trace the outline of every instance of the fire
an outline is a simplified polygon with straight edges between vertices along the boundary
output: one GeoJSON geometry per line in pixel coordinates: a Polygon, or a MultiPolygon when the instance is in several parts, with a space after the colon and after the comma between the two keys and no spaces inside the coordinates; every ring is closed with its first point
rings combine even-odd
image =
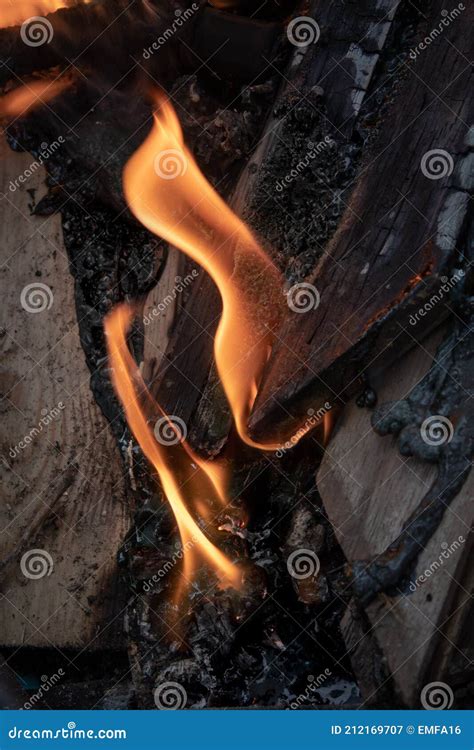
{"type": "MultiPolygon", "coordinates": [[[[69,0],[0,0],[0,27],[4,27],[22,24],[26,20],[34,16],[43,16],[65,7],[69,7],[79,3],[69,0]]],[[[91,0],[82,0],[82,5],[91,2],[91,0]]]]}
{"type": "Polygon", "coordinates": [[[184,143],[180,124],[169,101],[157,96],[159,111],[155,114],[153,128],[148,137],[127,163],[124,173],[124,189],[128,205],[138,220],[150,230],[187,254],[208,272],[218,287],[222,299],[223,311],[215,338],[214,349],[217,369],[233,414],[239,436],[250,446],[276,451],[280,444],[256,444],[247,433],[247,421],[257,393],[262,372],[271,350],[274,338],[273,331],[277,328],[283,309],[283,283],[278,271],[250,231],[225,203],[205,178],[184,143]]]}
{"type": "Polygon", "coordinates": [[[241,581],[241,572],[208,538],[194,519],[188,507],[192,503],[209,522],[216,510],[226,504],[225,489],[225,477],[221,467],[201,460],[182,439],[178,429],[153,400],[147,389],[140,372],[129,351],[126,339],[134,314],[133,307],[124,304],[116,307],[105,320],[105,330],[114,386],[123,405],[128,423],[144,454],[157,471],[165,494],[171,506],[176,519],[183,547],[183,575],[187,582],[191,581],[199,556],[204,557],[212,566],[223,585],[239,588],[241,581]],[[165,424],[168,440],[158,441],[150,424],[150,417],[155,423],[157,413],[165,424]]]}
{"type": "MultiPolygon", "coordinates": [[[[256,444],[247,433],[247,421],[257,394],[264,366],[270,354],[275,334],[285,307],[282,280],[280,274],[250,231],[225,203],[204,177],[186,146],[176,114],[167,99],[157,96],[158,107],[150,134],[128,162],[124,171],[124,191],[129,208],[139,221],[151,231],[182,250],[207,271],[219,289],[223,310],[215,338],[214,351],[218,372],[231,408],[239,436],[249,445],[266,450],[279,450],[280,443],[256,444]]],[[[149,424],[155,424],[158,415],[179,438],[172,421],[153,400],[127,347],[126,336],[135,313],[130,305],[119,305],[106,319],[105,330],[114,386],[123,405],[128,423],[144,454],[155,468],[176,519],[184,551],[184,577],[191,580],[199,555],[211,564],[224,585],[241,586],[242,574],[204,533],[193,517],[192,509],[207,521],[212,521],[214,510],[227,504],[225,475],[216,463],[201,460],[184,441],[173,440],[171,445],[162,445],[149,424]]]]}
{"type": "Polygon", "coordinates": [[[0,98],[0,117],[6,117],[11,118],[26,114],[33,108],[46,103],[62,92],[66,87],[70,85],[70,81],[62,80],[43,80],[31,82],[19,87],[0,98]]]}

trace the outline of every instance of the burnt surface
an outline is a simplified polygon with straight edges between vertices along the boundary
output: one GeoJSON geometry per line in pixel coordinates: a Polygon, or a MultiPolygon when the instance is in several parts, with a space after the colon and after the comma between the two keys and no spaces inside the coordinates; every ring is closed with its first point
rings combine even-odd
{"type": "MultiPolygon", "coordinates": [[[[407,54],[409,41],[401,34],[402,50],[391,86],[385,74],[380,81],[386,96],[377,119],[369,111],[358,135],[364,136],[371,121],[375,121],[351,191],[344,190],[344,213],[334,234],[325,247],[320,261],[305,281],[327,298],[300,311],[290,310],[268,363],[250,422],[251,433],[261,441],[275,422],[292,431],[308,406],[320,407],[326,400],[336,403],[359,385],[369,360],[375,360],[381,369],[414,344],[406,332],[409,317],[440,289],[441,280],[456,264],[456,244],[462,242],[469,215],[469,195],[472,190],[472,137],[468,128],[473,115],[469,99],[470,71],[465,65],[466,41],[462,21],[447,27],[441,67],[439,63],[439,50],[433,45],[415,60],[407,54]],[[437,144],[447,162],[446,171],[433,177],[427,165],[437,144]],[[294,376],[294,361],[289,352],[298,358],[298,375],[294,376]],[[436,91],[443,92],[449,103],[445,104],[436,91]]],[[[421,20],[418,34],[422,38],[442,15],[442,2],[430,4],[429,16],[421,20]]],[[[426,315],[415,336],[422,337],[441,321],[437,315],[426,315]]],[[[368,65],[372,52],[365,57],[359,46],[356,58],[360,68],[368,65]]],[[[370,91],[366,96],[367,106],[373,107],[370,91]]],[[[354,56],[349,48],[345,60],[354,56]]]]}
{"type": "Polygon", "coordinates": [[[167,508],[143,510],[137,518],[138,524],[124,549],[124,561],[127,565],[136,597],[129,608],[127,627],[131,645],[131,661],[138,687],[137,701],[142,708],[153,708],[168,682],[179,683],[186,691],[186,707],[264,707],[295,708],[328,705],[356,706],[359,698],[338,626],[346,602],[350,595],[350,584],[343,574],[344,562],[310,477],[312,462],[301,453],[287,460],[283,475],[277,458],[241,467],[234,477],[234,499],[219,519],[219,545],[244,569],[244,589],[240,592],[219,591],[215,580],[204,567],[200,570],[184,606],[177,608],[170,602],[181,575],[177,554],[176,539],[169,521],[167,508]],[[249,521],[244,529],[235,522],[243,507],[248,511],[249,521]],[[304,558],[308,550],[319,557],[318,570],[304,567],[305,562],[312,564],[313,558],[304,558]],[[303,569],[292,567],[292,553],[300,557],[303,569]],[[150,652],[151,643],[157,646],[150,652]]]}
{"type": "Polygon", "coordinates": [[[367,605],[380,591],[390,591],[406,585],[412,568],[419,555],[441,522],[450,503],[459,493],[471,471],[474,452],[473,418],[471,404],[474,368],[474,343],[472,277],[469,273],[464,280],[464,291],[457,290],[452,330],[437,352],[433,366],[425,377],[403,401],[384,404],[378,408],[372,419],[374,429],[382,436],[390,434],[397,435],[400,454],[437,464],[438,468],[437,478],[406,523],[403,531],[390,547],[373,562],[361,561],[353,565],[354,587],[360,601],[367,605]]]}
{"type": "MultiPolygon", "coordinates": [[[[8,132],[12,148],[29,150],[34,156],[61,137],[60,148],[47,160],[49,195],[38,204],[32,195],[32,209],[38,213],[62,212],[64,237],[75,282],[78,325],[96,399],[113,427],[131,478],[131,497],[136,509],[134,525],[120,552],[124,584],[131,593],[126,616],[130,671],[121,663],[121,676],[106,659],[102,666],[108,677],[100,678],[89,663],[80,666],[82,680],[58,688],[49,707],[88,706],[140,708],[167,707],[162,686],[179,682],[184,708],[358,706],[360,698],[339,625],[354,589],[315,487],[314,474],[321,457],[303,443],[289,455],[259,457],[236,447],[225,408],[220,409],[204,440],[210,454],[219,453],[236,467],[230,505],[206,526],[207,533],[244,571],[245,586],[240,594],[222,590],[207,567],[201,567],[183,605],[172,603],[182,572],[182,551],[172,513],[131,435],[109,381],[103,331],[103,318],[120,300],[143,300],[162,276],[169,249],[132,219],[125,205],[121,185],[122,167],[150,128],[151,107],[138,91],[134,73],[110,94],[104,81],[78,79],[70,90],[50,106],[14,124],[8,132]]],[[[420,17],[405,5],[391,28],[398,1],[377,3],[311,4],[321,14],[321,46],[310,51],[288,88],[278,75],[285,53],[266,69],[258,60],[257,80],[243,87],[231,56],[220,59],[218,71],[229,76],[224,86],[209,65],[200,70],[176,38],[169,47],[173,73],[163,70],[157,58],[144,65],[144,91],[152,78],[170,92],[190,146],[207,177],[225,198],[232,192],[244,161],[249,159],[267,121],[267,134],[278,123],[277,145],[254,166],[254,189],[244,210],[253,227],[264,236],[291,283],[301,280],[319,261],[325,244],[334,240],[356,180],[364,171],[404,75],[403,63],[420,17]],[[331,62],[332,56],[346,57],[342,73],[331,62]],[[368,64],[368,80],[359,81],[361,61],[368,64]],[[295,95],[295,83],[306,93],[295,95]]],[[[399,539],[384,560],[365,570],[355,568],[355,590],[363,604],[407,575],[419,547],[439,522],[444,508],[465,480],[472,453],[472,432],[462,415],[456,423],[455,437],[444,450],[427,453],[410,432],[432,408],[449,415],[464,411],[462,388],[471,387],[472,342],[463,331],[471,322],[470,297],[458,310],[460,320],[440,356],[443,363],[407,400],[393,408],[389,422],[375,423],[380,432],[401,432],[403,449],[439,462],[439,481],[424,500],[424,516],[408,520],[412,539],[399,539]],[[444,379],[444,367],[451,373],[451,381],[444,379]]],[[[196,399],[190,406],[190,435],[199,445],[208,413],[196,399]]],[[[143,356],[143,329],[137,321],[129,340],[137,362],[143,356]]],[[[265,52],[273,53],[278,33],[266,26],[265,52]]],[[[207,382],[211,346],[200,361],[200,379],[207,382]]],[[[214,298],[203,313],[206,325],[215,315],[214,298]]],[[[204,306],[193,291],[182,304],[204,306]]],[[[381,701],[387,706],[393,698],[388,683],[381,701]]],[[[375,395],[366,389],[363,403],[373,405],[375,395]]],[[[373,669],[385,679],[381,657],[373,669]]],[[[189,33],[203,33],[191,23],[189,33]]],[[[361,348],[361,359],[368,357],[368,348],[361,348]]],[[[368,630],[363,613],[361,631],[368,630]]],[[[249,79],[251,66],[241,72],[249,79]]]]}
{"type": "MultiPolygon", "coordinates": [[[[32,210],[40,215],[61,211],[65,245],[75,281],[77,316],[83,348],[91,374],[91,387],[118,440],[132,479],[136,521],[120,555],[124,584],[132,591],[126,619],[133,692],[126,669],[121,680],[106,667],[107,677],[99,680],[83,664],[73,685],[57,685],[43,707],[66,707],[76,700],[84,707],[155,707],[159,686],[170,681],[180,682],[187,694],[187,707],[290,707],[358,704],[358,692],[337,626],[349,590],[343,559],[315,492],[313,460],[303,453],[290,458],[282,474],[277,457],[269,461],[249,456],[235,475],[232,504],[214,520],[207,533],[245,572],[245,588],[239,595],[220,590],[207,566],[200,568],[185,607],[173,606],[173,595],[180,580],[182,553],[172,513],[130,434],[110,382],[103,331],[104,316],[121,300],[142,300],[164,272],[168,248],[134,221],[125,205],[121,185],[122,166],[149,130],[151,109],[129,85],[103,99],[104,83],[77,81],[65,95],[11,127],[8,134],[12,148],[28,150],[37,158],[45,144],[61,143],[47,161],[49,193],[38,203],[32,194],[32,210]],[[302,547],[311,549],[318,559],[318,570],[303,579],[293,579],[286,561],[302,547]]],[[[205,76],[183,75],[173,83],[172,96],[187,138],[203,171],[224,197],[234,182],[240,164],[250,151],[277,90],[274,78],[255,83],[240,94],[234,82],[224,96],[205,76]]],[[[142,327],[137,323],[129,341],[138,362],[143,357],[142,327]]]]}

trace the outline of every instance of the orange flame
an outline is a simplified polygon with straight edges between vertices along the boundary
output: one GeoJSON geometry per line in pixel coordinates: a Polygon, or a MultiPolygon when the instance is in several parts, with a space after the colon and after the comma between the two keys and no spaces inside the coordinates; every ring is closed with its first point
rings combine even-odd
{"type": "Polygon", "coordinates": [[[114,386],[123,405],[128,423],[144,454],[159,474],[163,489],[175,515],[183,547],[183,575],[190,582],[199,555],[205,557],[212,565],[223,585],[231,585],[237,589],[241,583],[241,572],[208,538],[193,518],[185,500],[185,495],[192,498],[196,508],[210,520],[212,510],[226,503],[224,486],[225,480],[221,467],[201,460],[186,443],[171,420],[167,422],[168,440],[159,443],[140,403],[140,398],[147,401],[149,413],[154,408],[162,416],[160,421],[168,419],[159,406],[154,403],[147,389],[140,372],[129,351],[126,338],[134,313],[133,308],[124,304],[116,307],[105,320],[105,330],[114,386]]]}
{"type": "MultiPolygon", "coordinates": [[[[34,16],[43,16],[59,9],[77,4],[74,0],[0,0],[0,27],[6,27],[20,24],[34,16]]],[[[82,0],[82,5],[91,2],[91,0],[82,0]]]]}
{"type": "Polygon", "coordinates": [[[181,249],[206,270],[217,285],[222,298],[223,310],[215,339],[214,347],[217,369],[233,414],[238,434],[248,445],[274,451],[280,444],[256,444],[247,433],[247,421],[256,396],[263,368],[269,356],[274,339],[273,331],[279,323],[283,304],[283,283],[279,273],[250,231],[225,203],[203,176],[184,142],[179,122],[169,102],[160,96],[158,103],[160,110],[155,115],[153,128],[148,137],[127,163],[124,173],[124,189],[128,205],[139,221],[151,231],[181,249]]]}
{"type": "Polygon", "coordinates": [[[26,114],[35,107],[45,104],[59,94],[70,85],[70,81],[60,80],[44,80],[30,82],[0,97],[0,117],[6,117],[11,118],[26,114]]]}
{"type": "MultiPolygon", "coordinates": [[[[282,280],[278,271],[250,231],[225,203],[203,176],[184,142],[178,119],[169,102],[160,97],[151,133],[125,166],[124,190],[128,205],[139,221],[151,231],[179,248],[202,266],[215,282],[221,295],[223,309],[214,344],[216,364],[240,437],[250,446],[277,451],[281,443],[256,444],[248,435],[247,422],[285,305],[282,280]]],[[[147,410],[158,414],[173,427],[172,422],[153,400],[127,347],[126,335],[134,314],[131,306],[121,305],[107,317],[105,326],[114,386],[123,405],[129,425],[145,455],[157,470],[166,496],[173,508],[185,553],[184,576],[191,579],[198,553],[212,564],[222,582],[237,587],[241,586],[242,574],[202,531],[190,511],[191,506],[209,522],[212,508],[226,505],[225,479],[220,466],[200,459],[185,442],[173,447],[161,445],[151,428],[147,410]]],[[[311,428],[306,427],[298,438],[311,428]]]]}

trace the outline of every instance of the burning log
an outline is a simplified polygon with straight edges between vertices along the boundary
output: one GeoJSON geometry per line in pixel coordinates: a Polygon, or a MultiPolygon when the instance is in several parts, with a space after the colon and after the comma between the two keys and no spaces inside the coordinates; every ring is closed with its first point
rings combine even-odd
{"type": "MultiPolygon", "coordinates": [[[[140,707],[183,707],[265,705],[285,707],[292,698],[320,706],[340,679],[345,680],[344,701],[357,700],[357,691],[336,624],[353,593],[345,562],[314,485],[315,455],[319,460],[318,432],[287,456],[285,446],[271,457],[240,449],[233,439],[217,461],[233,416],[241,439],[255,447],[247,432],[248,417],[275,337],[282,338],[278,320],[286,304],[283,277],[298,284],[319,261],[322,247],[359,228],[345,216],[339,204],[327,209],[307,243],[299,243],[287,215],[303,221],[328,194],[343,194],[359,172],[351,209],[366,205],[377,181],[367,161],[387,140],[386,125],[380,124],[379,142],[369,136],[367,99],[381,87],[387,96],[396,94],[379,71],[391,60],[391,44],[406,32],[407,20],[396,15],[400,2],[388,0],[328,5],[317,0],[304,22],[314,44],[300,46],[289,23],[286,50],[294,50],[285,80],[275,98],[284,53],[262,65],[262,52],[273,51],[286,9],[274,17],[263,7],[258,20],[232,16],[207,8],[196,22],[195,50],[217,43],[224,29],[238,29],[226,53],[216,54],[217,74],[229,78],[230,92],[216,92],[216,70],[185,67],[183,78],[159,77],[185,124],[185,142],[170,102],[163,95],[151,130],[148,104],[132,106],[130,79],[94,107],[91,80],[74,88],[81,105],[74,106],[71,92],[50,110],[10,129],[11,143],[25,147],[58,134],[56,117],[70,129],[63,153],[49,162],[53,195],[39,206],[44,213],[61,208],[76,293],[81,339],[92,374],[92,387],[118,438],[136,501],[135,523],[120,557],[133,592],[127,610],[127,635],[136,696],[140,707]],[[144,297],[176,283],[179,274],[183,304],[170,297],[178,322],[169,337],[166,320],[149,331],[141,309],[144,297]],[[236,168],[253,147],[254,153],[233,190],[233,207],[256,229],[254,237],[221,198],[236,184],[236,168]],[[322,666],[328,683],[319,693],[306,690],[302,671],[322,666]],[[188,263],[131,219],[131,213],[153,232],[194,259],[188,263]],[[235,49],[252,38],[249,65],[236,66],[235,49]],[[210,452],[215,460],[204,459],[187,444],[185,430],[210,452]],[[156,341],[167,346],[165,366],[156,365],[156,341]],[[210,368],[212,338],[223,311],[216,339],[216,370],[210,368]],[[261,78],[242,93],[238,90],[254,69],[261,78]],[[130,150],[135,152],[126,169],[123,195],[119,175],[130,150]],[[267,118],[262,139],[254,149],[259,122],[267,118]],[[210,430],[204,424],[218,405],[220,410],[210,430]],[[112,380],[128,421],[112,393],[112,380]],[[203,265],[209,276],[197,272],[194,261],[203,265]],[[196,163],[186,145],[189,139],[194,148],[196,163]],[[303,160],[311,144],[310,166],[303,160]],[[102,328],[105,317],[108,357],[102,328]],[[181,281],[192,275],[190,289],[181,281]],[[202,176],[198,164],[218,189],[202,176]],[[217,388],[220,376],[226,396],[217,388]],[[124,194],[131,211],[124,211],[124,194]]],[[[382,572],[368,561],[362,566],[351,550],[346,553],[355,573],[355,590],[368,609],[383,596],[390,559],[382,572]]],[[[285,415],[281,428],[274,422],[266,448],[280,448],[280,437],[304,435],[321,414],[313,408],[310,419],[292,435],[296,414],[285,415]]],[[[388,254],[392,271],[398,262],[386,239],[362,276],[387,280],[376,264],[388,254]]],[[[404,537],[398,572],[414,562],[413,548],[404,537]]],[[[458,347],[458,365],[470,355],[469,344],[458,347]]],[[[427,523],[414,538],[418,547],[427,541],[427,523]]],[[[416,206],[420,212],[434,195],[427,189],[416,206]]],[[[400,216],[393,216],[388,232],[398,237],[400,216]]],[[[439,507],[430,495],[431,520],[439,521],[439,507]]],[[[465,184],[456,172],[456,203],[465,184]]],[[[381,220],[376,208],[367,207],[368,220],[381,220]]],[[[453,247],[446,247],[441,264],[454,257],[453,247]]],[[[464,480],[468,441],[461,448],[464,480]]],[[[378,299],[392,300],[392,290],[383,289],[378,299]]],[[[410,223],[408,240],[422,234],[410,223]]],[[[453,451],[445,451],[444,462],[453,463],[453,451]]],[[[239,0],[238,11],[245,14],[248,4],[239,0]]],[[[263,383],[262,400],[266,394],[270,375],[263,383]]],[[[443,239],[452,243],[458,228],[443,239]]],[[[442,210],[439,199],[432,213],[442,210]]],[[[402,185],[398,170],[394,184],[402,185]]],[[[317,267],[326,269],[327,257],[317,267]]]]}
{"type": "MultiPolygon", "coordinates": [[[[456,247],[465,232],[470,192],[473,186],[469,100],[469,70],[465,64],[466,43],[463,21],[457,20],[444,30],[447,37],[442,66],[436,44],[412,60],[401,60],[400,67],[406,78],[384,116],[379,134],[354,185],[342,222],[313,273],[301,287],[293,286],[291,306],[294,310],[279,333],[279,339],[266,370],[250,423],[251,434],[259,440],[277,425],[294,431],[307,407],[318,408],[326,402],[337,403],[348,392],[357,389],[370,372],[386,366],[434,327],[448,314],[443,306],[424,305],[437,294],[458,262],[456,247]],[[410,320],[421,310],[417,326],[410,326],[410,320]],[[401,163],[399,153],[408,156],[401,163]]],[[[442,1],[432,4],[427,26],[431,29],[442,16],[442,1]]],[[[465,11],[472,18],[472,8],[465,11]]]]}
{"type": "Polygon", "coordinates": [[[6,28],[0,17],[0,86],[13,79],[61,64],[67,68],[90,67],[107,75],[110,83],[114,75],[118,79],[130,68],[130,55],[123,55],[123,49],[133,53],[151,45],[170,22],[168,13],[163,13],[161,4],[148,0],[139,0],[131,5],[127,0],[97,0],[86,2],[79,2],[72,7],[67,7],[68,1],[56,3],[57,11],[49,12],[54,3],[43,2],[44,16],[38,15],[41,4],[35,3],[36,11],[25,15],[7,15],[6,28]],[[8,25],[8,18],[25,20],[21,27],[8,25]]]}
{"type": "MultiPolygon", "coordinates": [[[[333,202],[333,192],[325,187],[352,157],[351,140],[357,132],[357,119],[382,49],[392,26],[398,2],[387,0],[382,7],[369,2],[362,16],[358,4],[336,6],[314,1],[309,16],[309,23],[322,31],[318,43],[294,49],[275,104],[256,147],[243,170],[230,204],[264,239],[266,247],[277,263],[291,277],[316,264],[322,237],[307,251],[298,256],[295,244],[300,232],[292,224],[292,214],[295,210],[294,200],[282,213],[278,191],[270,193],[267,185],[278,185],[287,172],[307,156],[309,139],[312,143],[332,143],[327,156],[318,154],[323,176],[314,189],[314,200],[333,202]],[[335,59],[347,60],[344,66],[334,64],[335,59]],[[345,31],[341,40],[341,27],[345,31]]],[[[172,333],[161,369],[154,373],[153,393],[169,413],[178,413],[188,422],[193,414],[196,441],[205,451],[215,452],[228,435],[229,422],[220,406],[216,409],[223,419],[212,418],[209,430],[209,416],[221,402],[216,388],[213,377],[208,382],[213,336],[220,313],[219,300],[213,284],[206,275],[197,280],[172,333]]],[[[308,181],[304,181],[304,190],[296,205],[298,225],[307,223],[314,210],[313,204],[305,199],[308,181]]],[[[333,218],[326,232],[332,231],[337,222],[333,218]]],[[[274,415],[268,419],[273,429],[277,423],[274,415]]],[[[269,62],[268,74],[276,71],[269,62]]]]}

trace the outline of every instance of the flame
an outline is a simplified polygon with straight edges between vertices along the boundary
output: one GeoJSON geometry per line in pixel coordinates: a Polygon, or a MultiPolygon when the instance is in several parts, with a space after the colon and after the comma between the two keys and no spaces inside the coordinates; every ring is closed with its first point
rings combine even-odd
{"type": "MultiPolygon", "coordinates": [[[[167,419],[166,415],[154,401],[147,389],[140,372],[129,351],[126,339],[135,311],[130,305],[123,304],[116,307],[105,320],[105,330],[113,383],[124,408],[128,423],[144,454],[157,471],[165,494],[171,506],[176,519],[183,547],[183,574],[188,583],[191,579],[199,556],[204,557],[212,565],[222,584],[239,588],[241,584],[241,572],[211,541],[196,522],[187,506],[192,502],[209,521],[213,510],[226,504],[225,487],[225,476],[222,468],[200,459],[185,442],[179,440],[180,436],[171,420],[167,421],[168,432],[175,430],[175,439],[162,446],[157,439],[146,416],[146,408],[139,402],[145,400],[150,415],[153,409],[161,415],[161,419],[167,419]]],[[[178,600],[183,587],[176,592],[178,600]]]]}
{"type": "MultiPolygon", "coordinates": [[[[168,100],[157,95],[158,110],[149,136],[129,160],[124,171],[124,191],[129,208],[139,221],[152,232],[182,250],[207,271],[217,286],[222,298],[222,313],[215,339],[214,348],[217,369],[233,414],[238,434],[247,445],[272,451],[281,448],[281,443],[256,444],[247,433],[247,421],[258,391],[263,369],[271,351],[275,333],[285,308],[283,285],[280,274],[250,231],[225,203],[202,174],[184,142],[178,119],[168,100]]],[[[204,557],[213,567],[223,584],[239,588],[242,583],[242,572],[221,552],[196,522],[190,509],[211,522],[214,509],[226,506],[226,479],[221,467],[212,462],[201,460],[183,440],[177,445],[161,445],[150,426],[158,413],[173,430],[172,417],[168,418],[152,398],[127,347],[126,336],[135,313],[130,305],[120,305],[111,312],[105,322],[106,337],[114,387],[123,405],[128,423],[144,454],[155,468],[176,519],[184,551],[184,577],[191,580],[199,556],[204,557]]],[[[228,524],[221,524],[218,529],[225,529],[228,524]]]]}
{"type": "Polygon", "coordinates": [[[70,81],[62,80],[42,80],[31,82],[17,88],[0,98],[0,117],[6,117],[10,118],[25,114],[35,107],[45,104],[59,94],[70,85],[70,81]]]}
{"type": "Polygon", "coordinates": [[[250,231],[225,203],[201,173],[189,150],[185,146],[179,121],[169,101],[157,95],[158,112],[154,115],[154,125],[148,137],[127,163],[124,173],[124,191],[130,209],[141,223],[151,231],[179,248],[197,262],[210,274],[221,294],[223,310],[215,338],[214,349],[217,369],[233,414],[238,434],[250,446],[276,451],[280,444],[257,444],[247,433],[247,421],[257,393],[262,371],[270,353],[274,338],[273,332],[279,323],[283,307],[283,284],[279,273],[250,231]]]}
{"type": "MultiPolygon", "coordinates": [[[[80,4],[70,0],[0,0],[0,27],[4,27],[22,24],[26,20],[34,16],[43,16],[62,8],[68,7],[75,4],[80,4]]],[[[87,4],[92,0],[82,0],[82,4],[87,4]]]]}

